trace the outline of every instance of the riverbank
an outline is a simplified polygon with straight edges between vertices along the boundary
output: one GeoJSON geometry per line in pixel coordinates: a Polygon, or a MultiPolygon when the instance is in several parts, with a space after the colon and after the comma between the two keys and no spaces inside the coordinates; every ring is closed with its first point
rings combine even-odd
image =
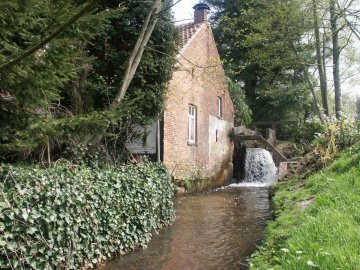
{"type": "Polygon", "coordinates": [[[276,219],[269,223],[266,230],[264,243],[252,257],[249,263],[251,269],[307,269],[311,268],[324,269],[358,269],[360,262],[360,178],[360,143],[343,152],[330,166],[304,180],[295,179],[284,182],[275,187],[275,194],[273,198],[273,211],[276,219]]]}

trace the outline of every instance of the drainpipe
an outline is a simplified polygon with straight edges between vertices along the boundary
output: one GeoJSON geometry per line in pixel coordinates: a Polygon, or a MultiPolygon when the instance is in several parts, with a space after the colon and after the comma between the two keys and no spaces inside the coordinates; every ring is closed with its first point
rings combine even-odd
{"type": "Polygon", "coordinates": [[[158,120],[157,123],[157,145],[156,143],[157,149],[157,162],[161,163],[159,162],[161,162],[160,151],[160,120],[158,120]]]}

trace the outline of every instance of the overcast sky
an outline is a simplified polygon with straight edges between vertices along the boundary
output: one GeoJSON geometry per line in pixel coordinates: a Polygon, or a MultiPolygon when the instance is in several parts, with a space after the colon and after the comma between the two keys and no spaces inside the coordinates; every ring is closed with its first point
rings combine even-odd
{"type": "Polygon", "coordinates": [[[200,2],[201,1],[195,0],[182,0],[174,6],[172,10],[173,10],[175,17],[176,24],[179,24],[189,22],[193,20],[193,11],[192,7],[196,4],[200,2]],[[181,21],[181,20],[185,20],[186,21],[181,21]]]}

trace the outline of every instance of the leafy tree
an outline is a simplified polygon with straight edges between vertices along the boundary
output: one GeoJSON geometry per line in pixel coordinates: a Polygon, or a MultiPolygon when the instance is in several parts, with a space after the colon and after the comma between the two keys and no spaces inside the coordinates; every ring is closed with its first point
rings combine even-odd
{"type": "Polygon", "coordinates": [[[225,1],[209,0],[209,2],[216,10],[213,20],[215,37],[220,44],[219,48],[222,58],[226,59],[224,64],[227,72],[231,78],[243,84],[248,103],[253,113],[254,120],[276,120],[292,118],[305,118],[311,111],[308,87],[304,77],[304,67],[294,52],[294,48],[301,55],[301,59],[311,57],[311,49],[303,41],[309,22],[304,15],[301,1],[294,0],[288,1],[251,0],[241,1],[225,1]]]}
{"type": "Polygon", "coordinates": [[[312,1],[314,33],[309,32],[310,35],[314,34],[317,59],[317,69],[319,76],[320,85],[323,108],[327,116],[330,116],[331,112],[335,112],[336,117],[340,119],[343,113],[342,104],[341,81],[347,80],[342,69],[341,71],[342,66],[346,66],[344,59],[346,56],[344,52],[354,41],[354,36],[358,38],[358,29],[357,22],[359,17],[358,4],[352,0],[348,1],[336,0],[324,0],[320,1],[312,1]],[[334,98],[333,108],[328,107],[327,88],[331,87],[334,89],[334,95],[330,97],[334,98]],[[332,79],[328,80],[326,69],[327,64],[332,70],[332,79]]]}
{"type": "MultiPolygon", "coordinates": [[[[84,16],[70,27],[61,35],[15,65],[9,66],[0,70],[0,79],[1,91],[3,95],[9,95],[8,99],[0,98],[1,118],[1,149],[6,152],[22,148],[26,154],[33,147],[43,145],[49,141],[47,136],[42,136],[40,131],[32,133],[28,129],[37,122],[48,118],[55,104],[59,102],[62,97],[61,93],[63,88],[68,81],[76,77],[77,73],[82,67],[76,60],[90,61],[90,57],[83,51],[79,49],[79,44],[88,42],[102,32],[107,13],[97,11],[97,15],[91,14],[84,16]]],[[[56,1],[31,0],[29,1],[6,1],[1,3],[0,46],[0,60],[2,64],[7,62],[36,44],[55,29],[61,26],[87,4],[76,5],[70,1],[56,1]]],[[[45,129],[45,122],[41,128],[45,129]]]]}
{"type": "MultiPolygon", "coordinates": [[[[0,70],[0,81],[2,97],[10,93],[10,99],[0,98],[1,124],[0,152],[7,156],[19,151],[26,155],[43,154],[45,148],[60,157],[65,146],[75,147],[88,134],[109,127],[107,137],[118,137],[125,122],[144,122],[154,118],[161,112],[165,85],[170,76],[176,44],[175,40],[176,32],[172,23],[169,9],[165,9],[159,16],[157,25],[142,58],[139,68],[125,98],[125,103],[119,108],[108,109],[123,78],[125,67],[151,3],[134,1],[101,1],[95,9],[84,15],[59,35],[37,51],[10,68],[0,70]]],[[[0,64],[5,62],[36,44],[50,33],[65,23],[87,5],[87,1],[60,1],[30,0],[24,5],[22,1],[1,2],[0,21],[1,36],[0,41],[0,64]]],[[[165,1],[165,8],[169,5],[170,1],[165,1]]]]}
{"type": "MultiPolygon", "coordinates": [[[[92,55],[96,57],[94,64],[94,68],[89,76],[89,80],[97,92],[101,91],[104,98],[112,101],[117,93],[123,79],[126,69],[127,62],[136,43],[140,30],[148,11],[149,4],[144,5],[144,3],[136,1],[126,1],[122,6],[127,10],[120,19],[112,19],[109,24],[105,34],[101,39],[97,39],[90,50],[92,55]]],[[[141,96],[145,96],[137,104],[138,106],[136,114],[141,118],[148,117],[152,118],[159,115],[162,109],[164,96],[163,95],[166,84],[170,78],[172,73],[173,57],[176,51],[176,46],[177,32],[172,22],[172,18],[168,8],[171,1],[166,1],[163,5],[165,11],[159,15],[158,23],[146,48],[142,57],[140,65],[128,90],[125,100],[130,100],[141,96]]],[[[106,8],[116,8],[118,1],[106,1],[106,8]]]]}
{"type": "Polygon", "coordinates": [[[234,82],[229,78],[227,78],[228,82],[228,85],[229,93],[233,102],[234,108],[234,124],[235,126],[239,126],[243,125],[248,126],[251,124],[252,118],[252,112],[246,103],[245,97],[245,93],[243,90],[240,86],[240,85],[234,82]]]}

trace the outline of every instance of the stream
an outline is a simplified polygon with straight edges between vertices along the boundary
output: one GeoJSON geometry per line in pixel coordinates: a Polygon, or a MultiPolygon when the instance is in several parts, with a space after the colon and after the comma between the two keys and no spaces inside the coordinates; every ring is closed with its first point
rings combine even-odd
{"type": "Polygon", "coordinates": [[[261,242],[266,223],[271,217],[269,194],[269,186],[277,183],[277,170],[271,155],[267,150],[259,148],[250,148],[246,150],[245,175],[243,182],[214,190],[176,199],[175,204],[177,218],[172,226],[166,228],[153,237],[146,249],[140,249],[115,259],[109,261],[99,269],[101,270],[206,270],[211,269],[220,270],[248,269],[247,259],[261,242]]]}
{"type": "Polygon", "coordinates": [[[176,199],[175,204],[177,218],[173,225],[161,230],[158,235],[154,236],[146,249],[139,249],[129,254],[109,261],[99,269],[104,270],[132,269],[137,270],[174,270],[221,269],[226,270],[247,269],[246,258],[250,256],[262,240],[266,222],[271,217],[268,187],[253,187],[249,186],[245,187],[241,186],[224,188],[176,199]]]}

